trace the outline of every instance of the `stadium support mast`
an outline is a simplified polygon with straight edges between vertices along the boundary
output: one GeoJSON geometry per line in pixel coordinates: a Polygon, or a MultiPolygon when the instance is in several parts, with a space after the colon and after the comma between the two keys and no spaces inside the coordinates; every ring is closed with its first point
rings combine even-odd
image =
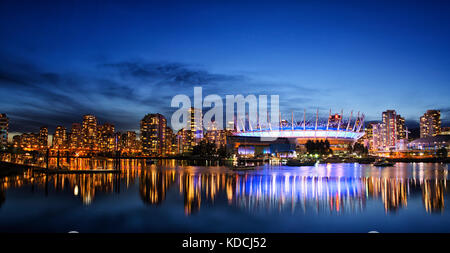
{"type": "Polygon", "coordinates": [[[304,118],[303,127],[306,132],[306,109],[304,109],[304,118]]]}
{"type": "Polygon", "coordinates": [[[358,131],[359,133],[360,131],[360,130],[364,123],[365,116],[363,113],[362,116],[361,124],[359,124],[358,131]]]}
{"type": "Polygon", "coordinates": [[[331,117],[331,109],[330,107],[329,116],[328,118],[326,130],[328,131],[330,119],[331,117]]]}
{"type": "Polygon", "coordinates": [[[317,108],[316,115],[315,129],[315,131],[317,131],[318,119],[318,111],[319,111],[317,108]]]}
{"type": "Polygon", "coordinates": [[[315,130],[315,138],[317,136],[317,132],[318,122],[318,115],[319,109],[317,109],[316,114],[315,130]]]}
{"type": "Polygon", "coordinates": [[[349,129],[352,117],[353,110],[352,110],[350,115],[348,123],[346,129],[347,132],[348,130],[349,129]]]}
{"type": "Polygon", "coordinates": [[[357,123],[359,126],[361,122],[360,123],[361,120],[359,116],[360,112],[358,110],[357,119],[352,130],[353,131],[355,131],[357,123]]]}
{"type": "Polygon", "coordinates": [[[292,111],[291,117],[291,121],[292,131],[294,130],[294,112],[292,111]]]}

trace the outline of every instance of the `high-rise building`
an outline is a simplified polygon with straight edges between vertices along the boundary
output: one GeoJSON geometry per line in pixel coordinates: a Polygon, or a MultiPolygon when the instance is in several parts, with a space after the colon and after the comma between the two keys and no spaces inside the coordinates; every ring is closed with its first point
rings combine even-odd
{"type": "Polygon", "coordinates": [[[384,123],[375,123],[377,124],[372,124],[373,141],[373,150],[382,150],[385,148],[386,140],[386,127],[384,123]]]}
{"type": "Polygon", "coordinates": [[[126,143],[127,148],[132,149],[136,149],[137,145],[136,140],[137,142],[136,133],[137,132],[131,131],[127,131],[126,136],[127,136],[126,143]]]}
{"type": "Polygon", "coordinates": [[[142,153],[145,155],[157,156],[161,156],[165,155],[166,139],[166,131],[167,125],[165,117],[158,113],[156,114],[148,114],[141,120],[140,125],[141,136],[142,146],[142,153]]]}
{"type": "Polygon", "coordinates": [[[396,118],[396,125],[397,123],[396,130],[397,140],[401,140],[406,139],[406,131],[405,119],[399,115],[397,115],[396,118]]]}
{"type": "Polygon", "coordinates": [[[398,134],[397,127],[397,115],[395,110],[388,110],[382,113],[382,121],[385,127],[385,141],[384,145],[386,148],[395,147],[397,142],[397,132],[398,134]]]}
{"type": "Polygon", "coordinates": [[[72,150],[76,150],[81,148],[82,146],[83,141],[82,134],[82,125],[79,123],[73,123],[71,129],[70,140],[70,144],[69,148],[72,150]]]}
{"type": "Polygon", "coordinates": [[[364,145],[370,149],[374,150],[373,133],[373,128],[374,124],[372,122],[370,125],[369,123],[365,129],[365,134],[363,140],[364,138],[364,145]]]}
{"type": "Polygon", "coordinates": [[[85,115],[83,116],[82,129],[82,140],[83,148],[92,151],[97,149],[97,118],[93,115],[85,115]]]}
{"type": "Polygon", "coordinates": [[[58,149],[62,149],[66,148],[67,140],[67,135],[66,128],[62,126],[57,126],[55,132],[54,136],[53,134],[52,144],[53,148],[58,149]]]}
{"type": "Polygon", "coordinates": [[[46,127],[41,127],[39,133],[39,139],[40,149],[46,149],[48,146],[48,128],[46,127]]]}
{"type": "Polygon", "coordinates": [[[193,135],[195,144],[199,143],[203,137],[203,127],[202,118],[203,120],[202,110],[191,107],[189,110],[189,122],[190,130],[193,135]]]}
{"type": "Polygon", "coordinates": [[[205,134],[205,138],[208,142],[213,143],[215,144],[217,148],[219,148],[226,145],[227,134],[228,135],[230,135],[228,130],[222,130],[218,129],[217,123],[212,121],[210,125],[206,127],[207,129],[206,133],[205,134]]]}
{"type": "Polygon", "coordinates": [[[13,139],[13,144],[15,148],[21,148],[25,150],[39,150],[40,148],[39,134],[35,133],[22,133],[24,134],[14,136],[13,139]]]}
{"type": "Polygon", "coordinates": [[[8,134],[9,120],[6,115],[7,114],[0,114],[0,147],[5,146],[8,144],[8,134]]]}
{"type": "Polygon", "coordinates": [[[177,154],[176,153],[176,136],[171,128],[167,126],[166,129],[166,155],[168,156],[177,154]]]}
{"type": "Polygon", "coordinates": [[[438,110],[427,110],[427,112],[421,117],[420,118],[420,137],[422,138],[434,136],[440,133],[441,128],[441,124],[440,111],[438,110]]]}
{"type": "Polygon", "coordinates": [[[176,137],[176,153],[179,154],[184,154],[189,153],[192,151],[194,144],[195,146],[194,136],[190,130],[189,130],[182,129],[177,132],[175,139],[176,137]]]}
{"type": "Polygon", "coordinates": [[[440,135],[450,135],[450,127],[442,127],[440,133],[440,135]]]}
{"type": "Polygon", "coordinates": [[[106,123],[102,125],[97,125],[97,142],[98,140],[97,146],[100,151],[106,152],[110,152],[115,151],[115,129],[114,125],[109,123],[106,123]]]}
{"type": "Polygon", "coordinates": [[[397,114],[395,110],[388,110],[382,113],[382,123],[372,124],[372,132],[373,136],[371,150],[386,150],[397,149],[399,144],[406,141],[407,132],[404,118],[397,114]]]}
{"type": "Polygon", "coordinates": [[[138,141],[136,137],[136,132],[132,131],[127,131],[127,132],[121,135],[120,136],[120,151],[129,155],[130,154],[134,154],[139,152],[138,141]]]}

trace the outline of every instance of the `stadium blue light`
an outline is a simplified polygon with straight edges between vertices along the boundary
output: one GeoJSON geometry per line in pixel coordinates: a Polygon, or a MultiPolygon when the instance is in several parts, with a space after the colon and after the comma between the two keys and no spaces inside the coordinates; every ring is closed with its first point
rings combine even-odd
{"type": "Polygon", "coordinates": [[[233,135],[237,136],[248,137],[276,138],[274,137],[285,138],[318,138],[341,139],[351,139],[356,140],[362,137],[365,134],[362,132],[348,131],[344,129],[330,128],[326,129],[326,127],[317,127],[317,131],[315,128],[307,127],[306,129],[302,127],[296,127],[293,129],[290,127],[281,127],[283,128],[265,129],[261,129],[250,131],[238,132],[233,135]]]}

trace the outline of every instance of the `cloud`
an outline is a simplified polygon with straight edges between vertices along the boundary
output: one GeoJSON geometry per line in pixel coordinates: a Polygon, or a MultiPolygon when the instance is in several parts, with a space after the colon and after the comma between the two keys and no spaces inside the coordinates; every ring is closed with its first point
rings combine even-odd
{"type": "Polygon", "coordinates": [[[0,108],[7,113],[10,119],[10,132],[36,132],[42,126],[48,126],[51,133],[57,125],[62,125],[69,129],[72,123],[81,122],[83,114],[95,114],[99,119],[100,123],[109,122],[115,124],[117,130],[138,130],[140,120],[145,114],[159,112],[168,118],[178,108],[170,108],[171,98],[178,94],[184,94],[190,96],[193,103],[193,86],[203,86],[203,96],[215,94],[225,98],[225,95],[252,94],[257,96],[261,94],[267,95],[280,94],[281,110],[297,110],[311,101],[310,95],[318,93],[318,89],[285,84],[283,90],[279,89],[280,85],[269,82],[260,81],[241,74],[230,74],[214,73],[196,66],[174,62],[165,63],[142,61],[97,62],[85,63],[93,71],[82,71],[74,69],[70,73],[59,70],[51,70],[21,58],[6,56],[0,53],[0,60],[5,63],[0,66],[0,92],[7,95],[0,102],[0,108]]]}
{"type": "Polygon", "coordinates": [[[241,75],[230,75],[211,73],[204,70],[194,69],[190,66],[179,63],[148,63],[140,61],[122,61],[124,62],[113,63],[109,63],[98,65],[102,68],[117,70],[121,77],[122,78],[128,80],[137,80],[145,82],[155,82],[159,85],[182,86],[209,85],[226,82],[246,81],[245,77],[241,75]]]}
{"type": "Polygon", "coordinates": [[[49,71],[23,59],[12,57],[6,57],[0,54],[0,58],[5,64],[0,65],[0,92],[7,95],[0,102],[0,108],[7,113],[10,119],[10,131],[25,132],[35,132],[42,126],[48,126],[51,132],[57,124],[69,128],[72,122],[80,122],[83,114],[91,113],[98,116],[101,122],[112,122],[118,130],[139,129],[139,120],[147,113],[160,112],[167,116],[176,109],[170,107],[171,98],[178,93],[188,94],[193,92],[192,86],[200,84],[205,85],[219,85],[245,79],[240,76],[217,74],[197,69],[178,63],[155,63],[133,62],[105,63],[94,66],[95,74],[78,72],[70,73],[54,71],[49,71]]]}

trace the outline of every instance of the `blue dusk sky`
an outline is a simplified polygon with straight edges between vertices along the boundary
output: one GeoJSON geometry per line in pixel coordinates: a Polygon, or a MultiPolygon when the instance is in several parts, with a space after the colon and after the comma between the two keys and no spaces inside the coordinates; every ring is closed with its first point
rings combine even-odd
{"type": "Polygon", "coordinates": [[[282,114],[287,118],[292,110],[301,119],[304,109],[312,113],[318,108],[325,117],[331,107],[334,114],[343,110],[346,115],[351,111],[365,113],[367,120],[380,120],[382,111],[393,108],[406,119],[409,125],[416,126],[420,116],[428,109],[440,109],[445,125],[450,121],[450,1],[296,1],[68,1],[0,1],[0,7],[0,113],[6,113],[10,119],[10,132],[38,131],[39,127],[45,125],[52,131],[57,124],[70,128],[71,122],[80,122],[83,114],[94,113],[101,123],[108,122],[115,124],[117,130],[138,130],[140,119],[147,113],[159,112],[169,118],[175,109],[170,107],[171,98],[178,94],[193,95],[193,86],[203,86],[203,96],[210,94],[226,95],[279,94],[282,114]]]}

